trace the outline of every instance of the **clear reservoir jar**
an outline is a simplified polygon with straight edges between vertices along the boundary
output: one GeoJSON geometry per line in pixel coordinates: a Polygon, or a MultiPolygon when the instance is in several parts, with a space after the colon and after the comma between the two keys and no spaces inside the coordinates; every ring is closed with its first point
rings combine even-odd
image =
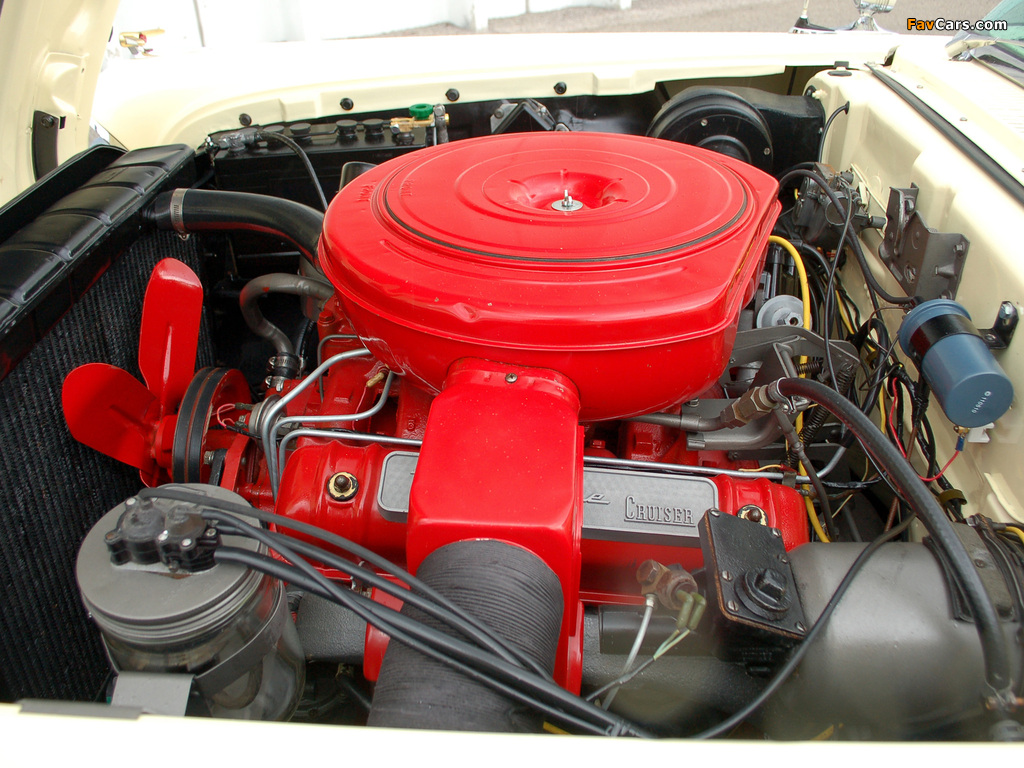
{"type": "MultiPolygon", "coordinates": [[[[253,720],[286,720],[296,710],[304,682],[304,657],[287,604],[284,585],[278,580],[236,564],[220,564],[196,573],[172,572],[163,564],[113,563],[105,538],[126,513],[196,513],[202,505],[157,498],[128,500],[107,513],[87,535],[79,551],[76,574],[85,607],[100,629],[116,671],[194,675],[189,712],[208,713],[216,717],[253,720]]],[[[243,505],[245,500],[228,490],[206,485],[164,486],[176,488],[243,505]]],[[[265,554],[265,546],[245,537],[223,536],[223,545],[265,554]]]]}

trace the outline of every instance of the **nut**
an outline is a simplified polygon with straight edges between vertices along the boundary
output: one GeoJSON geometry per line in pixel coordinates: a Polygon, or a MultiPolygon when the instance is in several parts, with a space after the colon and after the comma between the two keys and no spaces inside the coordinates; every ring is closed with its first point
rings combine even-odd
{"type": "Polygon", "coordinates": [[[326,491],[331,498],[337,501],[347,501],[354,497],[358,491],[358,479],[350,473],[346,472],[338,472],[331,476],[327,482],[326,491]]]}
{"type": "Polygon", "coordinates": [[[660,564],[653,560],[646,560],[639,565],[636,575],[637,582],[644,586],[649,586],[654,584],[657,580],[661,573],[661,568],[660,564]]]}
{"type": "Polygon", "coordinates": [[[763,509],[757,505],[749,504],[740,508],[737,514],[739,518],[764,525],[767,525],[767,520],[763,509]]]}

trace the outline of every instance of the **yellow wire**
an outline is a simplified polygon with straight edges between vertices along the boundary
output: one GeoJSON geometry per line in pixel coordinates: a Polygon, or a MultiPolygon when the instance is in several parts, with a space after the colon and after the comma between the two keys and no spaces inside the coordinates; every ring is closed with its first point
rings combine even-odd
{"type": "Polygon", "coordinates": [[[809,286],[807,274],[803,261],[796,248],[786,239],[775,235],[769,236],[769,242],[779,245],[787,251],[794,261],[799,278],[803,305],[803,324],[806,329],[811,330],[811,307],[809,286]]]}
{"type": "Polygon", "coordinates": [[[887,434],[887,424],[886,409],[884,401],[884,389],[879,391],[878,401],[880,425],[880,429],[883,434],[887,434]]]}
{"type": "Polygon", "coordinates": [[[771,470],[786,470],[786,466],[779,464],[771,464],[769,465],[762,466],[755,468],[740,468],[739,472],[740,471],[749,472],[757,472],[771,470]]]}
{"type": "Polygon", "coordinates": [[[855,329],[853,328],[852,321],[848,318],[845,307],[840,294],[838,290],[836,292],[837,305],[841,319],[848,332],[851,334],[855,334],[855,329]]]}
{"type": "MultiPolygon", "coordinates": [[[[804,497],[804,499],[808,515],[812,528],[821,541],[825,543],[831,543],[829,539],[816,515],[813,504],[808,497],[804,497]]],[[[803,472],[803,466],[801,463],[800,468],[803,472]]]]}
{"type": "Polygon", "coordinates": [[[1007,525],[1005,529],[1007,531],[1009,531],[1016,535],[1024,544],[1024,532],[1019,528],[1012,526],[1007,525]]]}
{"type": "MultiPolygon", "coordinates": [[[[783,237],[773,235],[769,237],[769,242],[781,246],[786,250],[793,260],[799,277],[803,310],[803,327],[811,331],[811,306],[809,284],[806,269],[801,257],[793,244],[783,237]]],[[[795,427],[798,435],[802,430],[803,418],[802,411],[797,417],[795,427]]],[[[801,363],[807,358],[801,357],[801,363]]]]}
{"type": "Polygon", "coordinates": [[[548,732],[553,734],[562,735],[568,735],[568,732],[550,723],[546,722],[543,725],[543,729],[548,732]]]}
{"type": "MultiPolygon", "coordinates": [[[[787,239],[772,234],[768,241],[783,247],[793,259],[799,277],[803,307],[803,324],[806,329],[811,330],[811,310],[810,293],[806,269],[802,259],[797,250],[787,239]]],[[[816,534],[820,540],[826,543],[830,541],[817,518],[813,505],[809,498],[805,497],[805,503],[811,524],[816,534]]],[[[802,412],[797,419],[796,429],[798,435],[802,426],[802,412]]],[[[807,474],[802,462],[799,467],[800,473],[807,474]]]]}

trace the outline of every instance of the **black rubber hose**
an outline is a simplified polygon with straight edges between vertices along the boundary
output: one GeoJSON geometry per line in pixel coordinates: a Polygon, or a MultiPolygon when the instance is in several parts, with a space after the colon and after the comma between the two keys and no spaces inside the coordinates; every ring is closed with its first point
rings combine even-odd
{"type": "MultiPolygon", "coordinates": [[[[455,542],[432,552],[418,568],[418,577],[480,619],[501,636],[549,670],[553,670],[562,617],[563,594],[557,577],[541,559],[524,549],[491,539],[455,542]]],[[[538,712],[521,704],[402,643],[393,641],[387,649],[376,686],[368,724],[372,726],[494,732],[540,732],[544,723],[538,712]]],[[[451,629],[407,602],[401,613],[440,632],[451,633],[451,629]]]]}
{"type": "MultiPolygon", "coordinates": [[[[508,696],[551,715],[556,721],[579,727],[581,731],[599,735],[652,737],[647,731],[572,694],[549,680],[542,679],[519,667],[507,665],[477,648],[411,619],[360,594],[341,588],[282,545],[267,543],[295,565],[238,548],[222,547],[215,552],[217,562],[236,562],[268,574],[326,598],[355,612],[359,617],[381,629],[392,638],[416,648],[429,657],[458,669],[472,679],[485,683],[508,696]]],[[[249,535],[264,541],[261,529],[250,529],[249,535]]]]}
{"type": "Polygon", "coordinates": [[[477,674],[480,680],[487,679],[489,684],[528,705],[551,714],[555,720],[577,728],[579,732],[596,735],[610,735],[607,729],[556,709],[546,703],[494,678],[488,678],[482,673],[453,656],[447,656],[402,629],[388,624],[385,615],[391,614],[404,619],[402,615],[363,596],[345,589],[341,589],[320,574],[311,575],[303,572],[287,562],[239,548],[221,547],[214,552],[216,563],[234,563],[266,574],[352,611],[370,623],[378,626],[393,638],[398,638],[436,659],[441,659],[469,675],[477,674]]]}
{"type": "MultiPolygon", "coordinates": [[[[164,498],[198,504],[214,511],[222,511],[251,518],[315,538],[352,555],[361,560],[395,577],[411,589],[433,601],[465,621],[476,625],[477,630],[500,642],[496,635],[456,605],[423,582],[395,564],[371,550],[352,541],[313,525],[281,515],[264,511],[252,506],[219,499],[215,501],[190,489],[165,485],[154,488],[145,488],[138,491],[137,498],[164,498]]],[[[505,644],[517,658],[539,674],[544,674],[543,669],[527,655],[519,652],[505,644]]]]}
{"type": "Polygon", "coordinates": [[[295,355],[295,349],[291,339],[279,328],[265,317],[259,306],[259,299],[269,293],[284,293],[310,298],[317,302],[317,308],[334,295],[334,287],[322,280],[298,275],[271,273],[254,278],[245,285],[239,295],[239,303],[243,318],[250,329],[257,335],[270,341],[278,356],[295,355]]]}
{"type": "MultiPolygon", "coordinates": [[[[290,548],[307,559],[317,561],[393,596],[433,618],[442,625],[455,630],[458,634],[512,663],[521,665],[512,653],[467,622],[431,600],[408,589],[369,569],[365,569],[346,559],[300,539],[268,531],[266,535],[290,548]]],[[[230,526],[221,526],[222,531],[227,532],[230,526]]],[[[551,672],[542,667],[541,671],[551,672]]],[[[246,535],[243,530],[239,535],[246,535]]]]}
{"type": "Polygon", "coordinates": [[[323,224],[323,213],[303,204],[277,197],[232,191],[177,189],[157,196],[148,215],[149,219],[160,229],[184,234],[208,231],[248,231],[265,233],[283,239],[297,248],[305,259],[315,268],[317,264],[317,247],[323,224]]]}
{"type": "Polygon", "coordinates": [[[726,425],[720,415],[712,417],[683,414],[654,413],[631,418],[629,421],[654,424],[673,428],[687,432],[709,432],[724,429],[726,425]]]}
{"type": "Polygon", "coordinates": [[[1011,682],[1009,651],[995,609],[969,554],[936,500],[912,467],[878,429],[854,404],[823,384],[808,379],[786,378],[779,381],[778,388],[781,395],[804,397],[829,410],[859,439],[864,449],[887,474],[889,481],[910,504],[938,547],[944,552],[960,583],[977,626],[985,659],[986,681],[1002,700],[1011,682]]]}

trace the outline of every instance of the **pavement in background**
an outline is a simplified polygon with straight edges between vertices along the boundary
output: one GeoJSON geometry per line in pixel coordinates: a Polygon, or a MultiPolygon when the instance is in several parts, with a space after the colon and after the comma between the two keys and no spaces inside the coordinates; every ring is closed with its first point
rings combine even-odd
{"type": "MultiPolygon", "coordinates": [[[[787,32],[803,10],[803,0],[633,0],[632,9],[624,11],[591,7],[576,7],[555,11],[491,20],[487,32],[500,34],[527,33],[678,31],[736,31],[787,32]]],[[[907,18],[932,19],[938,18],[974,20],[982,18],[995,4],[995,0],[900,0],[891,13],[876,15],[880,26],[893,32],[906,32],[907,18]]],[[[811,0],[808,15],[811,22],[826,26],[844,26],[858,18],[854,0],[811,0]]],[[[409,35],[470,34],[468,30],[449,24],[440,24],[392,34],[409,35]]]]}

